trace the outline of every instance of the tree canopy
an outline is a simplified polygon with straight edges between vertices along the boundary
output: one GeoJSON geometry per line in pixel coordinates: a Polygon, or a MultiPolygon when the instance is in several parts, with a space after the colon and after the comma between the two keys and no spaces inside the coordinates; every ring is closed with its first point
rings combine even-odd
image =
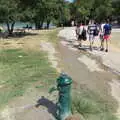
{"type": "Polygon", "coordinates": [[[73,13],[76,19],[78,19],[80,21],[86,20],[93,19],[99,22],[100,21],[101,21],[110,17],[111,17],[112,13],[113,13],[112,0],[74,0],[74,1],[71,7],[71,13],[73,13]]]}
{"type": "Polygon", "coordinates": [[[103,20],[108,18],[112,18],[114,16],[120,18],[117,16],[120,16],[120,0],[74,0],[73,4],[64,0],[0,0],[0,20],[1,24],[3,22],[7,24],[8,29],[9,33],[12,33],[13,31],[15,22],[18,21],[28,22],[35,23],[36,29],[41,29],[43,25],[43,23],[47,23],[47,26],[45,27],[49,28],[49,24],[52,22],[57,25],[60,26],[61,24],[65,24],[64,25],[68,22],[73,19],[79,21],[87,21],[91,19],[93,19],[99,22],[103,20]]]}
{"type": "Polygon", "coordinates": [[[3,22],[7,24],[8,29],[9,33],[12,33],[14,28],[14,25],[16,21],[31,22],[35,23],[36,29],[41,29],[43,25],[44,22],[47,23],[47,28],[49,28],[49,24],[52,22],[59,24],[63,22],[65,21],[63,20],[68,20],[69,16],[70,16],[69,11],[68,4],[63,0],[0,0],[0,22],[3,22]]]}
{"type": "Polygon", "coordinates": [[[13,27],[15,23],[15,21],[18,21],[20,17],[19,18],[20,14],[20,10],[18,6],[17,0],[0,0],[0,22],[5,22],[7,24],[8,30],[10,34],[13,32],[13,27]]]}

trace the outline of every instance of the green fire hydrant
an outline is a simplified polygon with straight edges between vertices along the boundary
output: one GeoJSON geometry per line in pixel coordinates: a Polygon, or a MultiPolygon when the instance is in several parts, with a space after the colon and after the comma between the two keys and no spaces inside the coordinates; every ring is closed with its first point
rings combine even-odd
{"type": "MultiPolygon", "coordinates": [[[[59,92],[59,96],[57,106],[57,119],[60,120],[64,120],[69,116],[71,115],[71,88],[72,80],[67,74],[63,73],[61,73],[61,74],[57,80],[57,86],[56,90],[60,91],[59,92]]],[[[55,90],[54,88],[53,92],[55,90]]]]}

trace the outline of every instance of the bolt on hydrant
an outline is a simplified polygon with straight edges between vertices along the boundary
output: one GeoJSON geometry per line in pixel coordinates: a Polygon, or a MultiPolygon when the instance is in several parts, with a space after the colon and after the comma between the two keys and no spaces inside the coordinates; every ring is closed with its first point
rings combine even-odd
{"type": "Polygon", "coordinates": [[[63,73],[61,73],[61,74],[57,80],[57,86],[56,88],[52,88],[50,91],[50,93],[56,90],[58,90],[59,94],[59,96],[57,106],[57,119],[60,120],[64,120],[69,116],[71,115],[71,90],[72,80],[67,74],[63,73]]]}

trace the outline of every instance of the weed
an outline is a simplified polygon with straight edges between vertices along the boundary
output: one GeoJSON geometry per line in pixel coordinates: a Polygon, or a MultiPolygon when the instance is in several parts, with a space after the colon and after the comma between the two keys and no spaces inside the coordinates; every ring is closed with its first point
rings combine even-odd
{"type": "Polygon", "coordinates": [[[48,61],[46,57],[46,54],[42,52],[27,52],[20,49],[6,49],[8,50],[4,50],[0,51],[0,79],[0,85],[4,85],[4,87],[2,88],[0,88],[0,105],[1,105],[8,102],[10,99],[16,96],[20,96],[23,95],[28,86],[38,81],[41,81],[44,87],[44,88],[48,88],[49,85],[54,83],[57,74],[56,72],[52,67],[51,69],[50,64],[48,61]]]}
{"type": "Polygon", "coordinates": [[[92,93],[92,92],[89,94],[82,92],[79,94],[77,93],[73,94],[77,96],[73,96],[72,108],[72,112],[74,113],[78,113],[84,116],[85,119],[90,120],[117,120],[117,118],[111,113],[113,112],[108,109],[112,106],[110,106],[105,102],[103,102],[105,101],[98,96],[94,94],[96,93],[92,93]],[[91,97],[92,94],[95,97],[91,97]]]}

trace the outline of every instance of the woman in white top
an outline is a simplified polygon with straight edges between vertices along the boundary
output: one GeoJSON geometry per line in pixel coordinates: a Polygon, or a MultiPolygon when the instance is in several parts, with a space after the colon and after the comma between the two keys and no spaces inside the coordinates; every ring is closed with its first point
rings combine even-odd
{"type": "Polygon", "coordinates": [[[105,23],[102,23],[100,27],[100,43],[101,41],[100,50],[103,51],[104,49],[104,29],[105,23]]]}
{"type": "Polygon", "coordinates": [[[77,26],[76,32],[79,43],[80,48],[82,46],[83,34],[84,27],[82,23],[81,24],[77,26]]]}

